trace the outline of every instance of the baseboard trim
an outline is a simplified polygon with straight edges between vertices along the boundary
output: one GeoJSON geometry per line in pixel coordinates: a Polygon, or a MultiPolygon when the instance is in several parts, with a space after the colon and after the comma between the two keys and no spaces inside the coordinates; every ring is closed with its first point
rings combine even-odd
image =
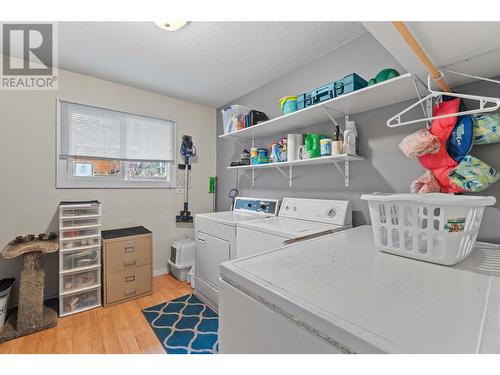
{"type": "Polygon", "coordinates": [[[162,276],[160,275],[168,274],[170,273],[168,269],[169,268],[163,268],[159,270],[154,270],[153,273],[153,277],[162,276]]]}

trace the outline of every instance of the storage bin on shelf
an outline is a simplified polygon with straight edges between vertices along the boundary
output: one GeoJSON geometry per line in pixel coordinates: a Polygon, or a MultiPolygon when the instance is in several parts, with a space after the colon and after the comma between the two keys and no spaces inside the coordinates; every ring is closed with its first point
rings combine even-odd
{"type": "Polygon", "coordinates": [[[367,87],[368,84],[367,81],[355,73],[353,73],[346,76],[341,80],[336,81],[334,85],[335,87],[335,96],[339,96],[345,94],[367,87]]]}
{"type": "Polygon", "coordinates": [[[377,193],[361,195],[361,199],[368,201],[375,245],[381,251],[430,262],[446,265],[453,265],[465,259],[471,254],[477,237],[485,206],[494,205],[496,201],[495,197],[469,196],[458,196],[440,193],[433,193],[420,195],[414,194],[386,194],[377,193]]]}
{"type": "Polygon", "coordinates": [[[297,96],[287,96],[282,98],[281,98],[279,102],[280,104],[280,109],[283,114],[288,114],[297,111],[297,96]]]}
{"type": "Polygon", "coordinates": [[[245,107],[240,105],[231,105],[221,111],[223,119],[223,129],[225,134],[230,133],[243,128],[243,118],[250,112],[250,108],[245,107]]]}
{"type": "Polygon", "coordinates": [[[336,95],[335,94],[335,82],[333,82],[322,86],[315,89],[310,92],[311,100],[311,104],[317,104],[327,100],[333,99],[336,95]]]}
{"type": "Polygon", "coordinates": [[[307,92],[297,96],[297,110],[303,109],[311,105],[312,105],[311,95],[310,92],[307,92]]]}
{"type": "Polygon", "coordinates": [[[299,110],[334,98],[366,87],[368,85],[367,81],[355,73],[352,73],[339,80],[334,81],[319,87],[308,92],[297,96],[297,109],[299,110]]]}

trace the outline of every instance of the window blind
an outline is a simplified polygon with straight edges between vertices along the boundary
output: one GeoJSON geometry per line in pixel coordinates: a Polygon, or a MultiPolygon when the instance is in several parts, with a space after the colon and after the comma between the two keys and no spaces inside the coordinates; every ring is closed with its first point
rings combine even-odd
{"type": "Polygon", "coordinates": [[[117,111],[90,106],[64,101],[60,101],[60,123],[59,127],[60,147],[60,158],[65,158],[69,156],[140,161],[173,161],[175,150],[175,122],[163,120],[117,111]]]}

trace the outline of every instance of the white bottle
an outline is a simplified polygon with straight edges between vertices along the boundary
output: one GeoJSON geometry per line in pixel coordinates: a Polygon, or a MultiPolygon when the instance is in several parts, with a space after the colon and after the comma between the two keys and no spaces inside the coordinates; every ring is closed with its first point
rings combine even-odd
{"type": "Polygon", "coordinates": [[[345,127],[344,134],[343,153],[345,154],[358,155],[357,139],[358,135],[356,126],[354,121],[346,121],[345,127]]]}

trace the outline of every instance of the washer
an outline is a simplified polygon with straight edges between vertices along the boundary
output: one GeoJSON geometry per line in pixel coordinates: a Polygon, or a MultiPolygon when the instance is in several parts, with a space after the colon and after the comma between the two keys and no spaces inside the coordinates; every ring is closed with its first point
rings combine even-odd
{"type": "Polygon", "coordinates": [[[247,222],[265,217],[276,216],[279,206],[279,200],[236,197],[233,211],[196,214],[195,219],[196,251],[195,268],[194,293],[214,308],[218,309],[218,298],[220,285],[220,264],[237,256],[236,243],[237,223],[247,222]]]}
{"type": "Polygon", "coordinates": [[[284,198],[278,216],[247,222],[238,222],[237,251],[237,258],[243,257],[278,248],[284,245],[284,241],[288,244],[299,238],[341,231],[352,227],[352,210],[350,201],[294,198],[284,198]]]}

